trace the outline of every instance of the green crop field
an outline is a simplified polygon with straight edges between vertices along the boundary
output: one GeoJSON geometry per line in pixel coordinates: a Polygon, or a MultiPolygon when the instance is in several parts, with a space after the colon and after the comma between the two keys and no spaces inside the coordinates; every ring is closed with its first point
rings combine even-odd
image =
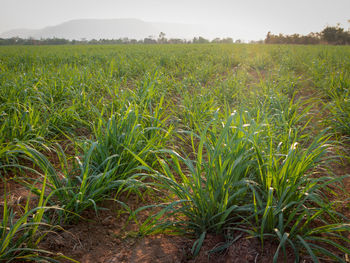
{"type": "MultiPolygon", "coordinates": [[[[269,248],[271,262],[349,262],[350,252],[350,182],[347,177],[350,172],[350,47],[228,44],[178,45],[54,46],[22,46],[0,47],[0,211],[0,261],[9,262],[45,260],[43,262],[82,261],[74,253],[47,245],[51,236],[59,236],[82,225],[102,225],[108,211],[115,228],[126,229],[124,235],[133,240],[141,240],[151,236],[176,236],[190,241],[185,262],[191,262],[204,253],[220,255],[241,240],[257,242],[260,254],[253,255],[253,262],[269,248]],[[214,236],[222,236],[222,241],[208,249],[207,241],[214,236]]],[[[116,236],[116,244],[125,243],[125,238],[116,236]]],[[[74,238],[76,230],[63,241],[74,238]]]]}

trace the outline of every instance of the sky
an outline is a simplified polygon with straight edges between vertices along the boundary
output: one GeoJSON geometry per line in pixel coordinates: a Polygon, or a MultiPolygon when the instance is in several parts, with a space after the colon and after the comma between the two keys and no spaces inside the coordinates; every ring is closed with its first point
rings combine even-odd
{"type": "Polygon", "coordinates": [[[346,29],[350,27],[348,21],[350,17],[350,0],[0,0],[0,33],[9,30],[20,28],[37,29],[58,24],[69,20],[87,18],[99,18],[103,19],[114,18],[135,18],[150,22],[165,22],[204,25],[211,33],[210,37],[231,37],[235,39],[254,40],[264,39],[268,31],[276,34],[280,33],[289,34],[297,33],[302,34],[321,31],[327,25],[333,26],[339,23],[346,29]]]}

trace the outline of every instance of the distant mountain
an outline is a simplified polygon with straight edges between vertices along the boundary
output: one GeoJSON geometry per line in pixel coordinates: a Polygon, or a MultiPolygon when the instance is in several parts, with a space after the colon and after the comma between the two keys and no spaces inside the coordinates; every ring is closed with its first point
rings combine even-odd
{"type": "Polygon", "coordinates": [[[142,39],[151,36],[157,38],[160,32],[166,33],[166,38],[192,38],[201,35],[205,36],[206,30],[202,26],[171,23],[157,23],[147,22],[136,19],[80,19],[78,20],[72,20],[55,26],[51,26],[36,30],[24,29],[17,29],[8,31],[0,34],[0,38],[7,38],[16,37],[27,38],[31,37],[35,39],[46,38],[63,38],[72,40],[73,39],[79,40],[84,38],[88,40],[93,39],[115,39],[127,37],[127,38],[142,39]]]}

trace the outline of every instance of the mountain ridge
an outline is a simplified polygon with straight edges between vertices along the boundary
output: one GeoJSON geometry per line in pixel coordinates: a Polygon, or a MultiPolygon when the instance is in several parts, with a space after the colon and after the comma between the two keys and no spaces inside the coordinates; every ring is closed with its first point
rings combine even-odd
{"type": "Polygon", "coordinates": [[[115,19],[76,19],[67,21],[53,26],[49,26],[39,29],[16,29],[7,31],[0,34],[0,38],[10,38],[14,37],[39,39],[42,38],[63,38],[71,40],[88,39],[86,40],[97,39],[116,39],[120,38],[143,39],[152,36],[153,38],[157,38],[160,32],[166,33],[166,37],[175,38],[192,38],[201,34],[206,34],[204,26],[175,23],[147,22],[139,19],[129,18],[117,18],[115,19]]]}

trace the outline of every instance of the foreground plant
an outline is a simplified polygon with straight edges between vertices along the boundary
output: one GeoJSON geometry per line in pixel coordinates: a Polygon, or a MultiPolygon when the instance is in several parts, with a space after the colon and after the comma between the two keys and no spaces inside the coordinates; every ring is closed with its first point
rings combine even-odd
{"type": "Polygon", "coordinates": [[[198,238],[193,248],[193,254],[198,254],[202,243],[207,233],[222,233],[225,226],[241,220],[241,216],[252,211],[252,206],[249,202],[248,185],[252,151],[251,143],[248,141],[254,129],[243,122],[243,117],[233,113],[228,119],[221,131],[207,128],[199,138],[192,134],[192,146],[196,156],[195,160],[184,157],[172,150],[164,150],[160,152],[170,155],[170,159],[160,159],[162,174],[157,173],[153,179],[160,181],[161,186],[170,194],[171,198],[176,200],[166,205],[154,218],[147,221],[142,225],[140,231],[145,234],[155,232],[161,229],[168,228],[188,234],[192,234],[198,238]],[[175,221],[169,219],[163,215],[175,217],[175,221]],[[199,140],[197,150],[196,145],[197,138],[199,140]]]}
{"type": "MultiPolygon", "coordinates": [[[[47,207],[46,205],[49,200],[44,198],[44,193],[46,185],[46,177],[45,177],[42,185],[41,192],[37,206],[31,209],[29,203],[31,197],[28,197],[23,213],[19,215],[18,213],[13,211],[8,205],[6,189],[4,195],[4,201],[2,219],[0,226],[0,261],[13,262],[17,262],[20,260],[45,260],[51,262],[59,262],[59,258],[77,262],[63,255],[57,255],[45,250],[39,249],[38,246],[43,239],[53,227],[44,220],[44,213],[49,209],[57,209],[54,207],[47,207]]],[[[5,189],[6,187],[6,181],[5,183],[5,189]]]]}
{"type": "Polygon", "coordinates": [[[102,115],[94,131],[97,140],[85,141],[82,145],[83,150],[87,153],[92,144],[95,144],[95,148],[90,157],[91,165],[96,169],[102,172],[109,166],[114,170],[114,177],[120,179],[128,178],[140,164],[130,152],[134,153],[147,163],[151,163],[156,160],[153,152],[158,149],[163,147],[171,134],[172,128],[168,127],[166,130],[165,120],[161,120],[162,115],[161,110],[163,99],[161,99],[155,109],[150,109],[150,113],[141,108],[145,105],[129,105],[119,113],[113,113],[106,122],[102,115]]]}
{"type": "Polygon", "coordinates": [[[233,229],[247,232],[252,236],[260,238],[262,245],[268,240],[277,241],[279,244],[274,256],[274,262],[278,262],[281,249],[285,257],[288,246],[293,251],[297,263],[303,254],[308,254],[314,262],[319,262],[323,256],[345,263],[345,258],[336,253],[350,254],[350,250],[346,246],[350,241],[345,235],[350,229],[349,220],[333,209],[334,203],[327,199],[327,195],[330,191],[330,186],[336,186],[343,178],[335,178],[331,176],[319,176],[312,173],[324,163],[328,147],[329,136],[323,134],[313,140],[305,150],[295,142],[298,137],[297,132],[291,132],[286,146],[279,145],[276,150],[271,138],[267,139],[270,132],[263,132],[266,125],[259,128],[253,121],[245,116],[236,114],[229,117],[223,129],[207,128],[198,138],[192,135],[192,144],[195,160],[182,156],[174,151],[166,150],[161,151],[171,157],[160,159],[163,173],[156,173],[155,177],[175,201],[160,205],[163,209],[141,225],[140,231],[143,235],[164,230],[189,234],[198,238],[194,244],[192,251],[194,255],[198,254],[207,233],[224,234],[228,230],[233,229]],[[195,147],[197,138],[199,140],[197,150],[195,147]]]}
{"type": "MultiPolygon", "coordinates": [[[[119,167],[110,167],[108,160],[106,160],[106,166],[101,172],[100,167],[95,167],[91,166],[91,157],[96,147],[96,142],[89,149],[89,151],[84,155],[82,160],[77,157],[69,163],[63,151],[59,148],[57,152],[60,161],[61,171],[57,171],[49,160],[41,153],[30,147],[24,147],[21,151],[24,157],[28,159],[42,171],[46,171],[44,175],[38,171],[30,169],[41,176],[43,179],[47,177],[47,186],[49,190],[49,195],[53,197],[48,200],[49,205],[57,205],[60,209],[56,211],[58,218],[52,218],[52,220],[58,220],[62,222],[67,222],[77,219],[84,210],[93,207],[97,213],[98,207],[97,203],[102,200],[106,199],[111,192],[117,193],[121,191],[132,189],[136,191],[138,187],[144,185],[137,178],[136,171],[135,175],[131,175],[125,180],[116,176],[116,171],[119,167]]],[[[42,190],[38,188],[27,179],[22,181],[33,192],[39,195],[43,194],[42,190]]]]}
{"type": "Polygon", "coordinates": [[[350,255],[350,251],[344,243],[349,245],[350,241],[344,234],[350,231],[349,220],[334,210],[334,203],[328,200],[327,195],[330,191],[329,186],[342,181],[343,177],[334,178],[330,176],[315,175],[313,172],[322,165],[328,146],[327,142],[329,137],[321,134],[304,150],[299,146],[295,139],[290,139],[291,143],[288,152],[284,153],[270,148],[267,152],[260,144],[255,144],[258,164],[258,175],[255,186],[252,186],[254,207],[255,212],[252,218],[255,223],[249,233],[260,238],[262,243],[269,239],[277,240],[279,244],[273,262],[277,262],[279,253],[282,249],[284,257],[288,256],[285,251],[288,247],[294,252],[295,260],[299,262],[301,252],[306,252],[314,262],[319,262],[322,255],[336,260],[340,262],[345,262],[345,258],[337,254],[337,252],[350,255]]]}
{"type": "Polygon", "coordinates": [[[349,141],[350,135],[350,83],[347,89],[342,92],[334,90],[328,92],[330,97],[331,97],[331,101],[326,104],[326,108],[330,111],[332,118],[330,124],[334,127],[335,131],[341,134],[346,136],[349,141]]]}

